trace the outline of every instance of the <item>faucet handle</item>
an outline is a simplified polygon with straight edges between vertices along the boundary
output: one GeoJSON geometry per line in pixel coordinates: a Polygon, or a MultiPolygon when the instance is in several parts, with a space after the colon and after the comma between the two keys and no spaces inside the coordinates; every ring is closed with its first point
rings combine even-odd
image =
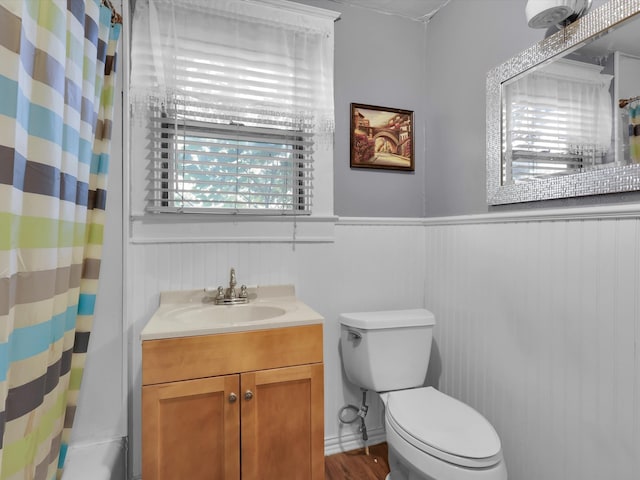
{"type": "Polygon", "coordinates": [[[224,291],[223,287],[219,286],[218,285],[217,289],[209,289],[205,287],[203,290],[204,294],[203,298],[203,302],[209,302],[224,298],[224,291]]]}
{"type": "Polygon", "coordinates": [[[239,297],[242,298],[247,298],[248,296],[247,287],[246,285],[242,285],[240,289],[240,292],[239,297]]]}

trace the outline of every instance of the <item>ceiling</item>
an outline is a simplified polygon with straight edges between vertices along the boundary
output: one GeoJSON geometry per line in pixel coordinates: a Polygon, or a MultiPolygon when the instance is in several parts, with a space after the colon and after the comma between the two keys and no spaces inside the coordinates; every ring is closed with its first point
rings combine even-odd
{"type": "Polygon", "coordinates": [[[331,0],[335,2],[368,9],[383,13],[399,16],[419,21],[428,21],[436,12],[451,0],[331,0]]]}

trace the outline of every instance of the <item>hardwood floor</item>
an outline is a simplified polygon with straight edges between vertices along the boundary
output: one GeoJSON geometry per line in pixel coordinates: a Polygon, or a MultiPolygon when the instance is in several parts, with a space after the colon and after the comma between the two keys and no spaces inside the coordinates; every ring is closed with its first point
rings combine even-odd
{"type": "Polygon", "coordinates": [[[388,451],[386,442],[369,447],[369,456],[365,455],[365,450],[361,449],[337,454],[325,457],[325,480],[384,480],[389,471],[388,462],[388,451]]]}

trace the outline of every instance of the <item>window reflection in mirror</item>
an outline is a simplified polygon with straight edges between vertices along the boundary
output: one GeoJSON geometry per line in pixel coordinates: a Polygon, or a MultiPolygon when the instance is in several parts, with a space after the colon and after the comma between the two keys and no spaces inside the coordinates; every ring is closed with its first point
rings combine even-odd
{"type": "Polygon", "coordinates": [[[507,126],[503,139],[504,153],[503,184],[515,183],[569,173],[577,173],[589,168],[615,161],[612,147],[612,99],[610,91],[613,76],[603,73],[603,67],[571,60],[561,59],[518,78],[504,86],[503,97],[503,111],[504,121],[507,126]]]}

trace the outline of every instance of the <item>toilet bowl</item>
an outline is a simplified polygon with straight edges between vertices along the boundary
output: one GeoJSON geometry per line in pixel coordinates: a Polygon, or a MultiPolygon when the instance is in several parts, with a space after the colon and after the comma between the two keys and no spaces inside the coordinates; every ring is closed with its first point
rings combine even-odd
{"type": "Polygon", "coordinates": [[[507,480],[506,469],[503,459],[500,440],[492,425],[481,415],[469,406],[430,387],[425,387],[380,394],[385,408],[385,428],[391,457],[390,464],[395,464],[395,470],[407,470],[389,475],[388,480],[418,479],[477,480],[507,480]]]}
{"type": "Polygon", "coordinates": [[[390,473],[386,480],[507,480],[507,472],[502,453],[500,440],[494,428],[481,414],[469,406],[433,388],[423,386],[429,360],[435,317],[428,310],[414,309],[379,312],[363,312],[342,314],[340,318],[341,328],[341,351],[347,379],[365,390],[372,390],[379,393],[385,407],[385,426],[389,455],[390,473]]]}

